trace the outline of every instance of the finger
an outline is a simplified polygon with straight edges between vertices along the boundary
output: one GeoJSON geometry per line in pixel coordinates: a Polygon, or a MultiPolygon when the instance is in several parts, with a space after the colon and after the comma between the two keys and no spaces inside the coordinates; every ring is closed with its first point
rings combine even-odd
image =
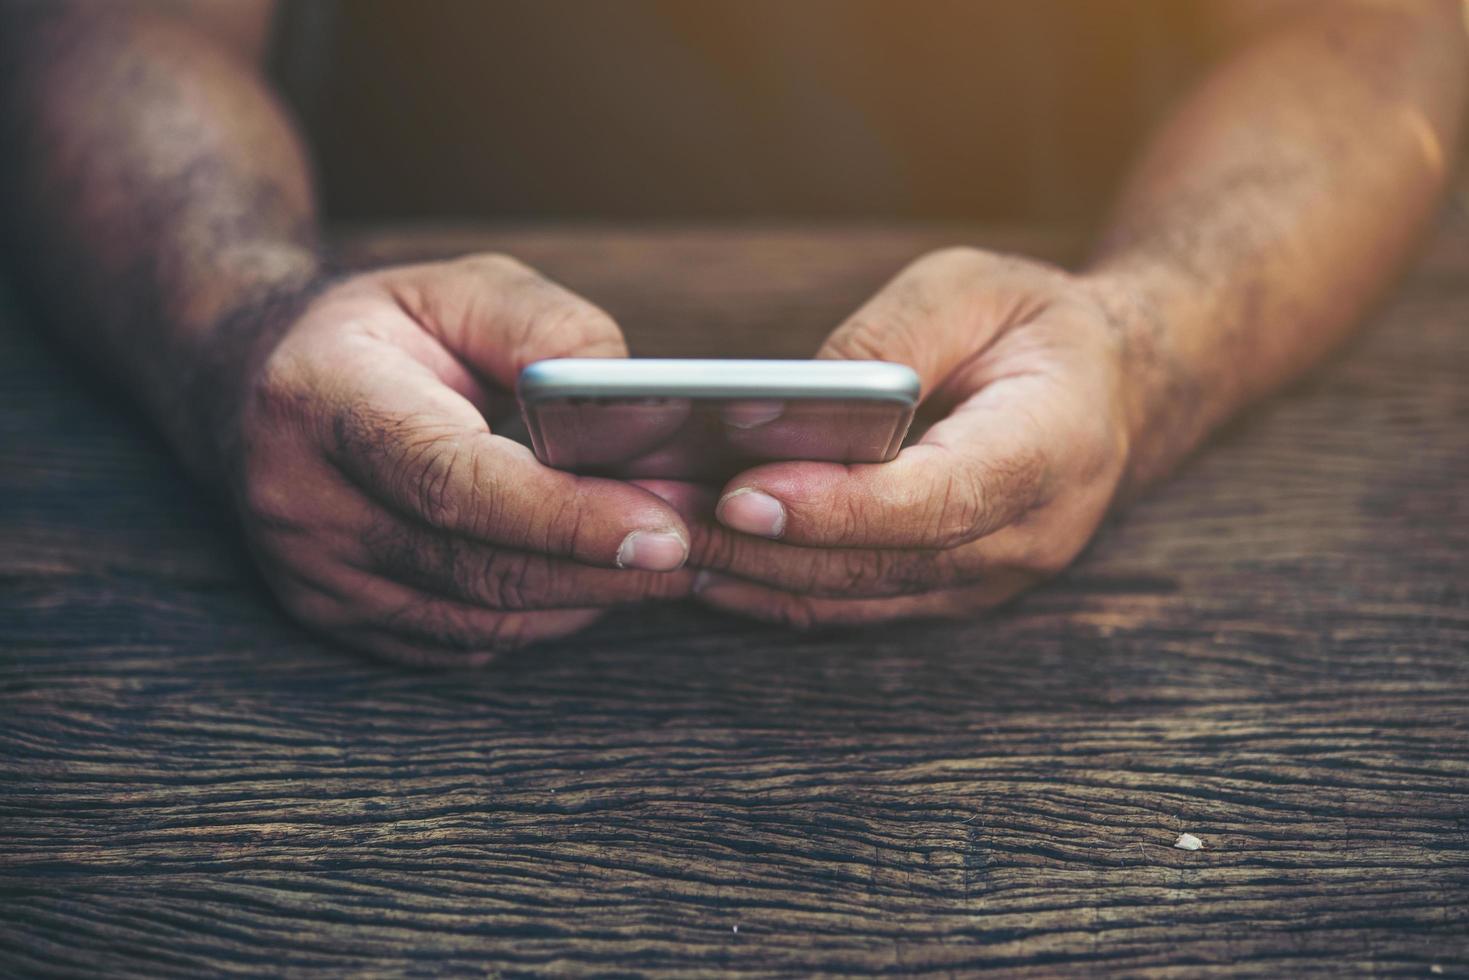
{"type": "Polygon", "coordinates": [[[500,613],[421,592],[409,586],[360,571],[327,579],[305,576],[293,569],[280,569],[271,584],[290,584],[279,592],[282,603],[303,624],[318,633],[357,649],[395,662],[419,666],[479,666],[500,653],[571,634],[597,621],[606,611],[599,609],[566,609],[553,611],[500,613]]]}
{"type": "Polygon", "coordinates": [[[970,581],[987,570],[991,563],[987,554],[971,554],[971,548],[947,552],[886,549],[813,548],[765,541],[706,524],[692,526],[690,566],[737,577],[769,587],[817,597],[882,597],[914,594],[970,581]]]}
{"type": "Polygon", "coordinates": [[[780,590],[825,598],[873,598],[901,596],[957,588],[1010,569],[1031,569],[1044,577],[1063,566],[1030,524],[1009,527],[963,547],[948,550],[816,548],[769,541],[729,531],[706,522],[691,523],[691,567],[723,573],[780,590]]]}
{"type": "Polygon", "coordinates": [[[710,488],[684,484],[653,484],[645,484],[676,507],[691,531],[689,567],[738,578],[779,590],[818,597],[891,597],[953,588],[1008,567],[1026,567],[1043,562],[1033,530],[1013,526],[961,548],[944,551],[928,549],[855,549],[807,547],[772,541],[729,530],[710,520],[717,497],[710,488]]]}
{"type": "Polygon", "coordinates": [[[598,307],[510,257],[481,253],[450,262],[406,267],[385,273],[385,282],[403,309],[457,354],[503,388],[513,388],[522,368],[538,360],[561,357],[625,357],[628,351],[622,333],[610,316],[598,307]]]}
{"type": "Polygon", "coordinates": [[[977,613],[1007,600],[1034,583],[1033,577],[1020,572],[1006,572],[969,587],[893,598],[859,599],[825,598],[788,592],[741,580],[707,573],[696,583],[695,596],[701,603],[720,610],[798,629],[826,627],[870,625],[904,619],[954,619],[977,613]]]}
{"type": "Polygon", "coordinates": [[[719,494],[715,487],[682,479],[641,478],[628,481],[635,485],[654,494],[674,508],[691,528],[695,522],[707,523],[712,516],[719,494]]]}
{"type": "Polygon", "coordinates": [[[438,381],[429,369],[385,346],[380,357],[367,359],[340,382],[346,389],[328,435],[333,461],[371,497],[429,526],[494,545],[569,558],[591,565],[667,572],[681,566],[687,555],[688,531],[675,511],[652,493],[619,481],[580,477],[543,466],[528,448],[490,433],[482,416],[464,399],[438,381]]]}
{"type": "Polygon", "coordinates": [[[646,600],[680,598],[690,594],[693,571],[647,572],[594,568],[568,560],[489,545],[437,530],[389,519],[362,535],[363,561],[366,568],[389,579],[404,582],[427,593],[505,612],[535,610],[600,608],[646,600]]]}
{"type": "Polygon", "coordinates": [[[478,627],[466,606],[431,604],[414,614],[425,618],[425,628],[421,630],[404,627],[394,629],[372,626],[345,628],[333,634],[334,638],[354,648],[390,662],[417,667],[450,668],[483,666],[505,653],[539,643],[560,639],[585,629],[606,614],[602,609],[514,613],[481,613],[497,620],[478,627]]]}
{"type": "Polygon", "coordinates": [[[765,425],[781,417],[787,411],[787,404],[784,400],[761,399],[747,399],[722,403],[719,410],[721,421],[726,425],[737,429],[746,430],[765,425]]]}
{"type": "Polygon", "coordinates": [[[565,609],[552,611],[488,612],[467,604],[432,599],[407,603],[380,624],[358,631],[366,643],[401,662],[431,666],[479,666],[504,653],[566,637],[587,628],[606,614],[606,609],[565,609]]]}
{"type": "Polygon", "coordinates": [[[1048,454],[1028,404],[1045,401],[1045,387],[1026,378],[1009,378],[983,389],[887,464],[795,462],[767,464],[738,475],[727,485],[715,512],[720,522],[735,531],[800,545],[850,548],[951,549],[992,533],[1017,519],[1040,500],[1049,466],[1048,454]]]}
{"type": "Polygon", "coordinates": [[[731,422],[728,408],[723,414],[720,436],[733,459],[751,461],[793,460],[820,461],[872,460],[886,458],[905,412],[902,406],[889,402],[845,402],[822,399],[804,399],[783,403],[741,403],[740,424],[731,422]],[[770,415],[772,404],[780,406],[778,415],[770,415]]]}
{"type": "Polygon", "coordinates": [[[692,400],[684,398],[625,400],[603,400],[555,399],[542,402],[536,414],[541,443],[548,453],[547,461],[559,469],[620,474],[630,464],[663,448],[674,447],[689,440],[687,425],[692,409],[692,400]]]}

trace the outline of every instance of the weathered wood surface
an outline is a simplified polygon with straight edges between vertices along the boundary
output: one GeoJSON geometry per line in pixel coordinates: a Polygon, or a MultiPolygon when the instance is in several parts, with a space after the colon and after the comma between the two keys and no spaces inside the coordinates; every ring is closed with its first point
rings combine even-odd
{"type": "MultiPolygon", "coordinates": [[[[1454,215],[1402,288],[1343,357],[1240,423],[1102,536],[1071,572],[1003,613],[967,623],[800,636],[678,607],[625,613],[583,636],[467,673],[414,673],[366,662],[307,638],[272,608],[222,518],[185,483],[145,427],[6,311],[0,333],[0,973],[189,975],[242,972],[809,974],[819,972],[1198,975],[1466,975],[1469,956],[1469,228],[1454,215]],[[1171,846],[1182,830],[1204,840],[1195,853],[1171,846]]],[[[1048,252],[1048,237],[970,234],[961,229],[605,232],[569,229],[361,236],[359,257],[424,255],[489,246],[511,249],[603,303],[624,322],[639,353],[801,353],[904,260],[929,245],[969,239],[1048,252]]]]}

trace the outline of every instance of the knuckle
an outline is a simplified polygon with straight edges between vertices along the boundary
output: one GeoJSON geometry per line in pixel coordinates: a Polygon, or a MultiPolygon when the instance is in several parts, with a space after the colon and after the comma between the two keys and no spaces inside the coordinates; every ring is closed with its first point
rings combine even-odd
{"type": "Polygon", "coordinates": [[[931,497],[931,538],[937,547],[945,550],[958,547],[997,529],[1000,524],[1014,518],[1039,496],[1047,468],[1045,456],[1039,451],[1028,451],[1015,454],[1003,460],[954,468],[945,478],[940,491],[931,497]]]}
{"type": "Polygon", "coordinates": [[[598,306],[568,290],[519,260],[499,252],[473,254],[457,260],[456,265],[478,277],[492,280],[497,290],[518,295],[528,300],[527,308],[535,312],[522,323],[523,342],[534,338],[537,357],[552,357],[573,354],[617,354],[627,352],[621,333],[612,317],[598,306]]]}
{"type": "Polygon", "coordinates": [[[691,527],[690,551],[687,565],[717,571],[729,571],[738,567],[741,550],[745,546],[735,535],[719,527],[694,523],[691,527]]]}
{"type": "Polygon", "coordinates": [[[525,614],[517,613],[509,613],[496,617],[481,631],[483,638],[481,642],[469,645],[469,649],[484,649],[495,652],[507,652],[520,649],[530,644],[534,638],[534,634],[529,628],[529,620],[525,614]]]}
{"type": "Polygon", "coordinates": [[[912,357],[926,348],[925,335],[931,322],[940,314],[946,299],[945,290],[935,285],[940,281],[920,259],[897,276],[884,290],[878,299],[852,316],[832,338],[829,346],[846,359],[882,360],[905,356],[912,357]]]}
{"type": "Polygon", "coordinates": [[[1007,260],[992,253],[970,246],[956,245],[939,249],[922,256],[906,269],[900,278],[906,287],[908,300],[921,308],[932,310],[937,309],[939,298],[951,298],[957,290],[994,277],[1004,266],[1007,260]]]}
{"type": "Polygon", "coordinates": [[[688,597],[692,592],[692,574],[649,572],[621,572],[616,586],[599,589],[581,589],[575,597],[573,605],[607,608],[651,600],[678,599],[688,597]]]}
{"type": "Polygon", "coordinates": [[[960,546],[974,539],[979,529],[987,523],[992,507],[985,479],[973,471],[957,470],[948,474],[942,484],[941,491],[931,497],[928,537],[935,547],[946,550],[960,546]]]}
{"type": "Polygon", "coordinates": [[[549,509],[545,526],[542,550],[551,553],[580,554],[586,538],[586,506],[582,491],[579,489],[566,497],[548,501],[549,509]]]}
{"type": "Polygon", "coordinates": [[[1036,275],[1050,276],[1050,271],[1041,263],[966,245],[955,245],[938,249],[923,256],[909,268],[913,271],[922,273],[924,279],[949,286],[961,284],[972,284],[977,281],[997,281],[1003,278],[1010,281],[1032,280],[1036,275]]]}
{"type": "Polygon", "coordinates": [[[625,350],[619,329],[609,314],[593,304],[570,294],[566,294],[537,322],[536,333],[540,341],[549,351],[559,354],[619,353],[625,350]]]}
{"type": "Polygon", "coordinates": [[[510,612],[472,618],[465,612],[445,612],[440,615],[436,627],[435,639],[443,645],[462,652],[484,651],[503,652],[521,648],[531,640],[526,614],[510,612]]]}
{"type": "Polygon", "coordinates": [[[290,351],[277,349],[261,364],[245,402],[245,411],[249,420],[275,425],[301,417],[309,396],[310,368],[303,358],[290,351]]]}
{"type": "Polygon", "coordinates": [[[993,467],[990,485],[999,488],[997,504],[1010,508],[1027,505],[1038,499],[1045,485],[1049,469],[1049,455],[1038,446],[1032,446],[1024,450],[1014,453],[993,467]]]}
{"type": "Polygon", "coordinates": [[[484,602],[493,609],[509,612],[525,611],[545,602],[545,576],[538,576],[532,566],[537,561],[528,556],[496,552],[486,561],[478,579],[478,589],[484,602]]]}
{"type": "Polygon", "coordinates": [[[1070,565],[1069,559],[1056,554],[1047,553],[1038,556],[1031,562],[1031,570],[1041,579],[1049,579],[1058,575],[1070,565]]]}
{"type": "Polygon", "coordinates": [[[1082,420],[1081,450],[1078,454],[1077,466],[1081,480],[1092,481],[1113,477],[1118,480],[1130,452],[1130,442],[1126,425],[1108,416],[1082,420]]]}
{"type": "Polygon", "coordinates": [[[879,552],[859,550],[839,550],[816,555],[806,571],[806,578],[801,592],[838,596],[867,593],[886,584],[886,563],[879,552]]]}
{"type": "Polygon", "coordinates": [[[835,575],[825,579],[818,588],[809,589],[813,593],[819,591],[833,598],[856,597],[866,598],[913,594],[925,592],[946,581],[953,571],[940,553],[911,553],[875,550],[850,552],[842,556],[835,575]]]}
{"type": "Polygon", "coordinates": [[[454,567],[455,555],[449,544],[426,533],[419,533],[394,519],[385,519],[379,515],[370,520],[359,532],[359,539],[373,570],[387,573],[390,577],[409,576],[414,584],[429,588],[435,587],[435,578],[454,567]]]}
{"type": "Polygon", "coordinates": [[[833,525],[831,529],[837,541],[861,540],[865,538],[872,522],[866,501],[856,493],[845,497],[840,508],[833,508],[828,512],[833,525]]]}
{"type": "Polygon", "coordinates": [[[637,594],[643,598],[654,599],[670,599],[683,598],[691,594],[692,576],[655,572],[638,573],[637,582],[637,594]]]}
{"type": "Polygon", "coordinates": [[[277,589],[277,598],[281,605],[292,618],[311,627],[324,630],[337,630],[348,626],[355,622],[357,617],[348,610],[335,598],[323,592],[301,588],[277,589]]]}
{"type": "Polygon", "coordinates": [[[453,527],[459,524],[464,512],[464,507],[459,494],[454,492],[454,472],[459,463],[458,452],[437,453],[433,451],[435,441],[430,437],[418,454],[410,449],[400,477],[417,509],[431,525],[438,527],[453,527]]]}
{"type": "Polygon", "coordinates": [[[1047,578],[1058,574],[1069,566],[1081,548],[1055,534],[1047,534],[1035,529],[1025,535],[1017,556],[1005,564],[1018,571],[1047,578]]]}
{"type": "Polygon", "coordinates": [[[512,256],[498,251],[491,251],[466,255],[454,261],[455,265],[470,272],[494,278],[513,278],[538,276],[531,268],[512,256]]]}
{"type": "Polygon", "coordinates": [[[389,416],[358,404],[340,409],[334,420],[334,445],[341,458],[356,461],[353,469],[365,469],[371,480],[430,525],[442,529],[461,530],[471,534],[499,522],[497,495],[484,491],[480,457],[468,440],[473,438],[454,427],[421,417],[389,416]]]}
{"type": "Polygon", "coordinates": [[[293,519],[297,492],[291,481],[285,480],[271,468],[259,462],[247,461],[246,468],[239,491],[240,504],[244,511],[244,516],[251,522],[274,528],[294,527],[293,519]]]}
{"type": "Polygon", "coordinates": [[[966,271],[980,268],[989,265],[993,260],[993,254],[982,249],[966,245],[952,245],[936,249],[919,258],[910,268],[916,270],[921,269],[925,271],[966,271]]]}
{"type": "Polygon", "coordinates": [[[847,321],[837,335],[833,337],[830,346],[832,350],[848,360],[881,360],[892,345],[892,338],[896,327],[900,326],[899,318],[890,316],[882,322],[875,320],[869,315],[858,315],[847,321]]]}
{"type": "Polygon", "coordinates": [[[1034,551],[1030,563],[1031,569],[1044,577],[1053,577],[1066,569],[1072,562],[1079,549],[1060,542],[1047,542],[1034,551]]]}
{"type": "Polygon", "coordinates": [[[500,652],[523,646],[528,639],[527,622],[524,615],[515,613],[476,614],[449,606],[438,606],[425,610],[415,603],[403,605],[387,614],[379,626],[383,630],[414,641],[427,643],[462,656],[485,652],[500,652]]]}
{"type": "Polygon", "coordinates": [[[950,621],[962,620],[972,616],[981,605],[978,599],[963,590],[935,596],[933,602],[926,608],[926,614],[935,619],[950,621]]]}
{"type": "Polygon", "coordinates": [[[919,554],[893,556],[885,570],[883,578],[889,595],[901,595],[927,592],[941,585],[947,585],[957,576],[951,562],[946,561],[942,554],[932,553],[919,554]]]}
{"type": "Polygon", "coordinates": [[[809,631],[825,625],[816,605],[810,597],[796,595],[784,596],[772,604],[775,619],[783,626],[798,631],[809,631]]]}

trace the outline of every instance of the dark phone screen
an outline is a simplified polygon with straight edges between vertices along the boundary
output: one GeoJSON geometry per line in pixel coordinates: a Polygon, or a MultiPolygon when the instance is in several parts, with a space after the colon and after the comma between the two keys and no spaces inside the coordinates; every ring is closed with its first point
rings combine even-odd
{"type": "Polygon", "coordinates": [[[632,478],[660,478],[718,481],[758,463],[779,460],[805,460],[847,462],[883,462],[896,453],[911,420],[912,409],[902,403],[877,400],[839,399],[743,400],[724,399],[579,397],[539,401],[525,408],[533,445],[539,458],[548,465],[575,472],[632,478]]]}

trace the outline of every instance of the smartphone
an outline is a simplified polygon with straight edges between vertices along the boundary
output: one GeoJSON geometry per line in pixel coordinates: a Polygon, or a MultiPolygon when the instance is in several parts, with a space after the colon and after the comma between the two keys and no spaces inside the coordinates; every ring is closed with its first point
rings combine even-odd
{"type": "Polygon", "coordinates": [[[761,462],[783,459],[881,463],[895,457],[912,421],[921,388],[917,374],[908,366],[877,361],[569,358],[539,361],[522,370],[516,391],[534,452],[547,465],[574,472],[625,477],[720,480],[761,462]]]}

